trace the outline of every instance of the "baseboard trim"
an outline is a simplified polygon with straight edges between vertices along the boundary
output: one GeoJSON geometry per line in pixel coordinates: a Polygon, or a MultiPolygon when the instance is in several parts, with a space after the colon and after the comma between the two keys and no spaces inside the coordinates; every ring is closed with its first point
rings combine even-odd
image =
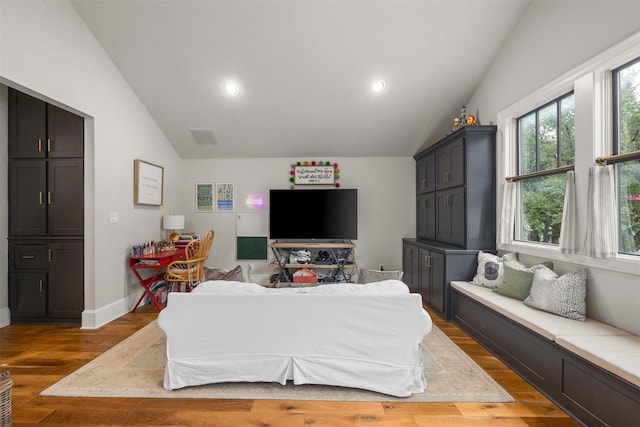
{"type": "Polygon", "coordinates": [[[95,310],[84,310],[82,314],[81,325],[81,329],[96,329],[105,325],[131,311],[132,307],[141,295],[141,291],[136,293],[95,310]]]}
{"type": "Polygon", "coordinates": [[[0,328],[5,327],[10,325],[10,311],[8,307],[3,307],[1,308],[0,309],[0,328]]]}

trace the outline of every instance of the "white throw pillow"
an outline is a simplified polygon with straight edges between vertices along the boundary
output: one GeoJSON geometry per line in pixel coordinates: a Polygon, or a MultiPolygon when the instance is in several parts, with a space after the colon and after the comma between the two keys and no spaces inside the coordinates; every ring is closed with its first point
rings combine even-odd
{"type": "Polygon", "coordinates": [[[524,300],[524,304],[536,308],[564,317],[571,319],[584,321],[586,316],[586,272],[582,270],[567,273],[559,277],[554,271],[546,267],[541,266],[535,272],[529,296],[524,300]]]}
{"type": "Polygon", "coordinates": [[[477,271],[471,283],[488,288],[495,288],[502,284],[504,276],[504,257],[512,259],[516,259],[515,255],[510,253],[506,254],[502,257],[480,251],[478,254],[478,260],[477,271]]]}

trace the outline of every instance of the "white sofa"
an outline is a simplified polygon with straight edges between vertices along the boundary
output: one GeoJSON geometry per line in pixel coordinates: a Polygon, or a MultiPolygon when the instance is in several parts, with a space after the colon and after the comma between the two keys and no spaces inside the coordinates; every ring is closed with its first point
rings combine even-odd
{"type": "Polygon", "coordinates": [[[167,363],[165,371],[164,387],[169,390],[211,383],[230,382],[277,382],[284,385],[290,379],[295,384],[322,384],[366,389],[395,396],[406,396],[424,391],[426,384],[424,377],[421,343],[432,327],[431,319],[423,308],[420,295],[410,294],[407,285],[395,279],[363,285],[346,283],[321,285],[314,287],[270,289],[252,283],[212,281],[201,283],[192,293],[170,293],[166,308],[159,314],[158,323],[167,335],[167,363]]]}

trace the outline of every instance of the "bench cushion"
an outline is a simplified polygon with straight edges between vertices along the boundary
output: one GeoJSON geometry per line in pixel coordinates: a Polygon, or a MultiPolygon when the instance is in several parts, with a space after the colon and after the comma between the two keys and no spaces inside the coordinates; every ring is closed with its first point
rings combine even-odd
{"type": "Polygon", "coordinates": [[[521,301],[498,294],[490,289],[475,285],[468,282],[452,281],[451,285],[454,289],[467,296],[482,303],[497,312],[529,329],[554,342],[558,336],[586,336],[591,335],[630,336],[630,333],[587,317],[583,322],[562,317],[527,306],[521,301]]]}
{"type": "Polygon", "coordinates": [[[635,385],[640,387],[640,337],[631,335],[627,336],[573,336],[561,336],[557,337],[556,343],[560,346],[600,367],[609,371],[635,385]]]}

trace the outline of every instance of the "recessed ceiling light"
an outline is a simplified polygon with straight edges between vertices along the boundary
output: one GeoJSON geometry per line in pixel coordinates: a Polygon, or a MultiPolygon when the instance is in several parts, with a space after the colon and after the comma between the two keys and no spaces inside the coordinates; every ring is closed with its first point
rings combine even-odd
{"type": "Polygon", "coordinates": [[[226,94],[230,96],[235,96],[239,95],[240,91],[240,87],[238,83],[234,81],[228,81],[223,84],[223,89],[226,94]]]}
{"type": "Polygon", "coordinates": [[[371,83],[370,88],[370,90],[375,93],[377,93],[383,91],[385,87],[385,82],[382,80],[375,80],[371,83]]]}

